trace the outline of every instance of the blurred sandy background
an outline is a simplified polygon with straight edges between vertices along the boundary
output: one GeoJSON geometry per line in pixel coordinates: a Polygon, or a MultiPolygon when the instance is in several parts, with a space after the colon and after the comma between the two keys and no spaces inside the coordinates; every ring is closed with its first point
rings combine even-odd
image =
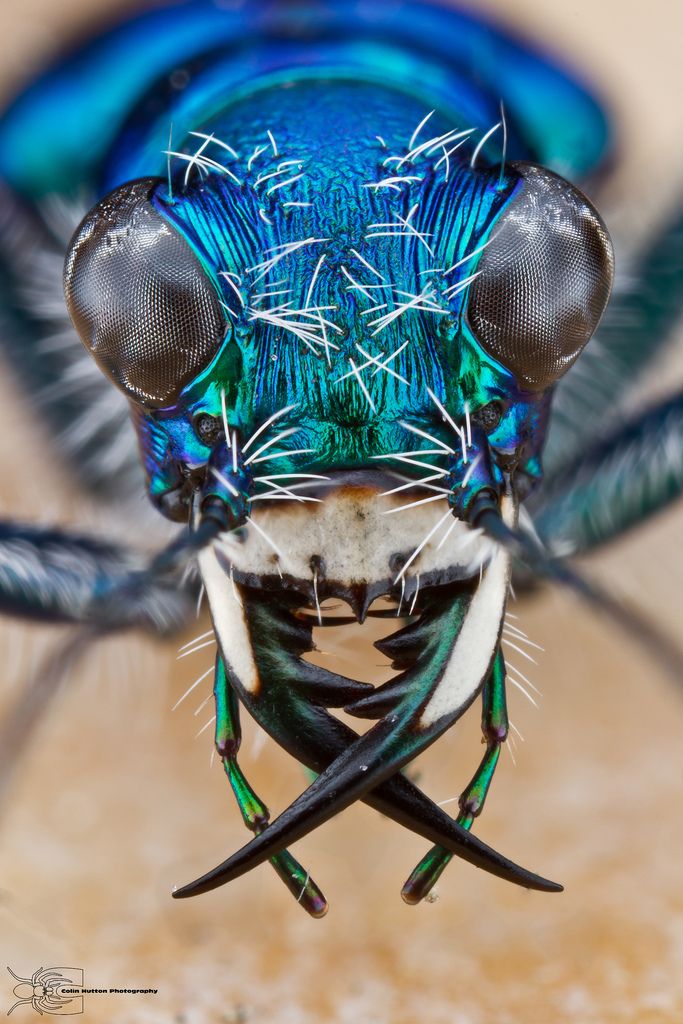
{"type": "MultiPolygon", "coordinates": [[[[410,909],[401,902],[398,890],[426,845],[362,806],[351,809],[298,846],[297,852],[327,893],[332,908],[324,922],[308,920],[267,866],[211,895],[176,904],[170,889],[212,866],[247,839],[219,768],[210,768],[211,731],[195,736],[212,711],[192,712],[209,691],[209,680],[173,714],[169,708],[212,660],[208,650],[175,664],[175,651],[125,638],[92,654],[41,730],[0,820],[0,962],[27,976],[41,966],[82,966],[89,987],[158,987],[157,997],[86,997],[86,1021],[194,1024],[346,1024],[656,1024],[683,1021],[683,815],[681,808],[683,701],[644,653],[566,596],[547,590],[517,608],[522,627],[547,649],[532,677],[544,692],[538,711],[512,691],[511,716],[528,741],[516,749],[516,767],[505,752],[478,833],[505,854],[567,885],[560,897],[524,892],[456,862],[438,884],[438,901],[410,909]]],[[[683,185],[680,45],[683,8],[669,0],[627,6],[617,0],[572,0],[552,7],[537,0],[489,0],[478,7],[499,13],[590,75],[615,111],[623,160],[602,209],[615,233],[630,244],[666,217],[683,185]]],[[[102,525],[106,520],[67,488],[28,406],[0,381],[3,514],[102,525]],[[51,497],[37,509],[35,481],[51,497]]],[[[593,571],[620,593],[631,594],[671,635],[680,637],[681,511],[674,509],[592,562],[593,571]]],[[[77,32],[131,3],[33,0],[3,1],[0,10],[1,86],[5,93],[77,32]]],[[[466,720],[420,761],[421,783],[437,801],[458,795],[480,755],[476,710],[466,720]]],[[[247,774],[275,812],[303,786],[300,772],[247,729],[243,761],[247,774]]],[[[11,692],[55,635],[14,624],[2,632],[2,662],[11,692]]],[[[0,976],[0,1011],[13,1003],[11,979],[0,976]]],[[[207,628],[203,619],[178,644],[207,628]]],[[[22,1006],[15,1017],[30,1020],[34,1011],[22,1006]]]]}

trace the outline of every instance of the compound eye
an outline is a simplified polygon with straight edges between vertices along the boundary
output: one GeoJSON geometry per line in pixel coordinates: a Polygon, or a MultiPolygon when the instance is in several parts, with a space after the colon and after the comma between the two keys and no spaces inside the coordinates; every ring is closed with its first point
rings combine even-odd
{"type": "Polygon", "coordinates": [[[101,201],[85,218],[72,240],[65,262],[65,292],[68,310],[80,338],[102,370],[129,397],[148,407],[171,405],[182,390],[214,357],[226,333],[226,320],[217,295],[193,250],[183,237],[167,223],[151,203],[151,194],[159,179],[146,179],[120,186],[101,201]]]}
{"type": "Polygon", "coordinates": [[[493,238],[484,250],[477,269],[481,271],[470,287],[467,314],[469,326],[484,349],[516,375],[521,385],[530,390],[545,389],[565,373],[575,361],[596,328],[608,300],[613,276],[613,257],[610,239],[600,217],[582,193],[558,176],[536,165],[518,164],[514,167],[523,178],[519,191],[494,228],[493,238]]]}

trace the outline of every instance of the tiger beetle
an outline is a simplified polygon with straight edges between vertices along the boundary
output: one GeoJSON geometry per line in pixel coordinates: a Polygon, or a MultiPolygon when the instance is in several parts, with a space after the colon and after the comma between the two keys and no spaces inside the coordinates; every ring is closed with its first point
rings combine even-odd
{"type": "MultiPolygon", "coordinates": [[[[473,835],[507,734],[505,636],[524,638],[505,616],[513,566],[566,583],[661,652],[652,629],[571,568],[564,558],[603,543],[678,495],[682,476],[662,452],[680,451],[683,399],[676,395],[594,443],[581,423],[581,378],[572,368],[604,315],[614,273],[611,240],[591,201],[569,179],[593,185],[610,157],[605,115],[583,86],[533,50],[480,19],[425,2],[214,3],[198,0],[148,11],[104,34],[51,69],[19,95],[0,121],[3,344],[16,373],[37,393],[65,453],[87,486],[120,502],[144,486],[155,509],[182,530],[149,564],[141,553],[92,537],[6,521],[0,526],[0,605],[7,614],[82,625],[75,648],[64,653],[50,679],[56,686],[79,648],[102,634],[135,626],[169,634],[185,623],[196,560],[218,644],[214,678],[215,745],[252,840],[220,865],[174,893],[179,899],[214,889],[268,860],[296,899],[314,917],[326,913],[326,897],[287,847],[358,799],[433,843],[402,888],[408,904],[426,898],[453,855],[523,887],[552,892],[562,887],[510,861],[473,835]],[[480,696],[485,752],[452,817],[408,778],[404,768],[457,721],[480,696]],[[394,616],[398,630],[376,644],[397,674],[376,688],[304,661],[314,645],[313,630],[342,622],[324,604],[332,598],[346,603],[351,621],[394,616]],[[239,766],[241,706],[315,778],[274,822],[239,766]],[[332,712],[338,708],[373,724],[361,735],[332,712]],[[541,460],[552,418],[545,480],[541,460]]],[[[601,322],[601,348],[588,348],[580,361],[607,409],[613,390],[632,384],[665,338],[678,310],[676,275],[660,276],[675,242],[673,233],[642,259],[639,290],[617,299],[601,322]],[[655,281],[658,285],[656,330],[644,324],[655,281]]],[[[6,738],[27,715],[21,700],[6,725],[6,738]]]]}

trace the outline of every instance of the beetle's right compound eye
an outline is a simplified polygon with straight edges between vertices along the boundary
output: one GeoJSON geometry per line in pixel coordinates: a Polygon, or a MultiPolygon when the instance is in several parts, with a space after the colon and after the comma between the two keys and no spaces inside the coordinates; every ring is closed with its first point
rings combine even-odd
{"type": "Polygon", "coordinates": [[[521,385],[535,392],[553,384],[571,367],[590,338],[605,308],[612,283],[613,261],[611,242],[603,223],[585,196],[557,175],[531,164],[513,165],[522,178],[522,188],[499,220],[479,262],[478,272],[469,292],[467,316],[471,330],[484,349],[516,375],[521,385]]]}
{"type": "Polygon", "coordinates": [[[118,187],[87,215],[72,240],[65,263],[65,291],[68,309],[76,330],[103,372],[131,398],[148,407],[170,406],[182,390],[214,357],[226,333],[226,320],[216,292],[189,244],[157,211],[149,198],[159,179],[145,179],[118,187]]]}

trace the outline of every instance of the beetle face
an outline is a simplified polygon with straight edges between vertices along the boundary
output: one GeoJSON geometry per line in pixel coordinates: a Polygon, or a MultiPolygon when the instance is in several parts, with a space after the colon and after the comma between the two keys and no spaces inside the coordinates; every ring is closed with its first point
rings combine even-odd
{"type": "MultiPolygon", "coordinates": [[[[419,615],[408,655],[398,646],[392,653],[405,678],[395,702],[376,696],[348,702],[353,713],[377,718],[397,706],[426,744],[471,703],[495,664],[509,579],[509,559],[474,528],[476,509],[488,502],[513,526],[518,502],[540,476],[540,455],[552,385],[578,356],[602,314],[611,283],[611,249],[603,225],[586,199],[562,179],[534,165],[480,168],[460,156],[470,134],[433,119],[429,132],[405,131],[417,113],[404,96],[383,93],[384,124],[363,124],[363,86],[325,83],[324,101],[305,83],[260,94],[257,118],[249,98],[223,117],[242,136],[237,150],[218,136],[220,125],[194,134],[195,153],[179,153],[181,176],[140,181],[119,187],[84,220],[67,257],[66,288],[71,317],[94,358],[132,401],[153,501],[178,521],[223,510],[225,530],[199,559],[223,656],[240,695],[254,706],[296,666],[310,639],[297,626],[297,609],[336,595],[347,601],[360,620],[380,595],[419,615]],[[269,111],[288,112],[280,131],[255,128],[269,111]],[[309,131],[305,116],[335,124],[335,134],[309,131]],[[280,647],[289,648],[289,666],[279,663],[280,647]]],[[[288,747],[284,694],[279,691],[280,712],[265,725],[288,747]]],[[[323,670],[317,690],[333,686],[323,670]]],[[[311,752],[310,763],[321,771],[321,757],[311,752]]]]}
{"type": "MultiPolygon", "coordinates": [[[[328,153],[311,153],[304,135],[289,128],[286,144],[246,138],[241,161],[208,134],[199,132],[196,165],[190,161],[174,186],[154,178],[122,186],[100,204],[79,229],[66,262],[67,299],[75,325],[104,372],[133,400],[152,497],[167,515],[186,521],[191,495],[223,430],[223,413],[243,446],[257,427],[282,410],[273,427],[282,440],[257,458],[261,479],[298,471],[330,477],[330,483],[311,479],[305,489],[339,494],[349,473],[373,496],[429,474],[454,494],[450,505],[461,518],[484,479],[499,494],[506,474],[522,498],[537,477],[550,387],[576,359],[601,316],[611,283],[611,252],[603,225],[584,197],[560,178],[533,165],[478,170],[443,154],[468,142],[467,132],[443,130],[430,148],[415,140],[410,159],[385,138],[350,139],[337,139],[328,153]],[[353,141],[353,176],[344,158],[353,141]],[[405,461],[413,453],[423,457],[422,468],[405,461]]],[[[254,580],[278,574],[302,582],[302,561],[327,564],[328,529],[344,534],[325,514],[317,552],[286,542],[290,567],[264,557],[258,536],[241,546],[234,568],[254,580]]],[[[370,529],[367,546],[354,536],[359,565],[338,566],[337,582],[358,583],[380,538],[370,529]]],[[[401,529],[383,538],[384,565],[372,559],[384,587],[406,545],[401,529]]],[[[446,552],[436,559],[437,536],[414,561],[413,573],[451,575],[446,552]]],[[[435,514],[428,506],[407,517],[406,535],[422,536],[435,514]]],[[[290,502],[265,518],[298,532],[290,502]]],[[[295,118],[297,89],[287,90],[287,108],[295,118]]],[[[298,103],[310,102],[308,88],[299,86],[298,103]]],[[[381,581],[372,574],[365,581],[374,593],[381,581]]],[[[248,125],[249,110],[232,114],[248,125]]]]}

